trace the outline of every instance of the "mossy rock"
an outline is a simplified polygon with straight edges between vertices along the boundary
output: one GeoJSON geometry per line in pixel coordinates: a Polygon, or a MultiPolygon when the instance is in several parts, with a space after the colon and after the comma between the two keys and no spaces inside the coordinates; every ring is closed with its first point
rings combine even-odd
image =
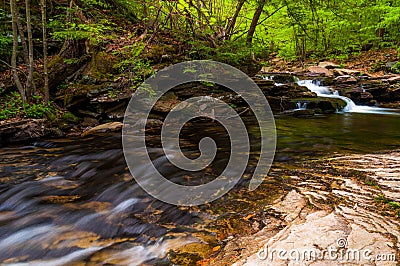
{"type": "Polygon", "coordinates": [[[336,111],[340,111],[344,109],[346,107],[347,103],[341,99],[337,98],[317,97],[315,98],[300,98],[291,100],[292,103],[296,103],[300,102],[307,103],[307,105],[306,109],[312,109],[316,110],[317,113],[335,113],[336,111]]]}
{"type": "Polygon", "coordinates": [[[55,55],[49,63],[48,67],[49,71],[48,70],[49,76],[49,88],[57,88],[59,84],[65,83],[66,78],[70,76],[76,72],[86,61],[87,57],[77,58],[76,59],[72,58],[64,58],[59,55],[55,55]]]}
{"type": "Polygon", "coordinates": [[[165,56],[172,56],[177,53],[176,48],[176,47],[172,45],[162,44],[164,45],[159,45],[151,47],[150,49],[146,49],[146,50],[143,55],[144,59],[147,59],[153,62],[154,63],[160,63],[162,60],[164,55],[165,56]]]}
{"type": "Polygon", "coordinates": [[[118,62],[118,58],[111,54],[110,54],[103,51],[94,55],[91,62],[90,66],[91,72],[91,76],[98,79],[106,78],[110,78],[113,74],[118,74],[118,70],[114,67],[118,62]]]}
{"type": "Polygon", "coordinates": [[[47,111],[46,110],[45,114],[44,114],[48,121],[51,122],[51,123],[56,121],[57,120],[57,116],[55,112],[47,111]]]}
{"type": "Polygon", "coordinates": [[[78,123],[80,120],[81,119],[70,112],[65,112],[62,116],[61,118],[62,122],[73,123],[78,123]]]}

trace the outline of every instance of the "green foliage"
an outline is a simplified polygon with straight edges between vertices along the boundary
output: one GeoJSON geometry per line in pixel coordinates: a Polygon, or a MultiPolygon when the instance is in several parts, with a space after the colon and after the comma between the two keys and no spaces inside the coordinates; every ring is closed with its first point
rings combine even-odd
{"type": "Polygon", "coordinates": [[[51,32],[52,37],[56,40],[62,41],[67,39],[80,40],[88,40],[94,45],[112,40],[115,36],[115,32],[120,30],[118,26],[112,21],[110,17],[106,16],[102,13],[105,10],[112,10],[113,6],[106,1],[98,0],[86,0],[78,2],[79,4],[72,7],[66,7],[58,6],[58,14],[50,18],[47,26],[51,32]]]}
{"type": "Polygon", "coordinates": [[[114,68],[118,69],[119,73],[123,73],[127,75],[134,85],[139,83],[143,81],[154,73],[151,66],[149,61],[141,58],[145,48],[145,44],[142,42],[138,42],[131,45],[128,45],[119,50],[113,52],[113,55],[120,59],[118,63],[114,65],[114,68]]]}
{"type": "Polygon", "coordinates": [[[5,10],[1,8],[0,9],[0,21],[2,22],[0,28],[2,34],[0,36],[0,57],[3,58],[7,56],[11,55],[11,49],[9,48],[12,43],[12,37],[10,29],[7,26],[6,22],[10,21],[5,10]]]}
{"type": "Polygon", "coordinates": [[[400,61],[398,62],[396,62],[391,68],[391,72],[395,73],[400,74],[400,61]]]}
{"type": "Polygon", "coordinates": [[[67,64],[76,64],[80,61],[79,60],[78,58],[67,58],[69,59],[64,59],[64,62],[67,64]]]}
{"type": "Polygon", "coordinates": [[[147,95],[149,97],[155,97],[157,94],[151,86],[150,84],[144,83],[142,84],[137,88],[137,92],[147,95]]]}
{"type": "Polygon", "coordinates": [[[72,39],[77,40],[88,39],[94,44],[106,41],[112,40],[112,35],[110,34],[114,29],[114,24],[106,19],[101,19],[93,23],[85,23],[69,22],[65,23],[60,20],[52,20],[49,25],[54,31],[53,31],[52,35],[54,39],[59,40],[72,39]]]}
{"type": "MultiPolygon", "coordinates": [[[[361,51],[367,47],[381,48],[394,47],[400,42],[400,33],[398,29],[400,25],[400,2],[396,0],[358,1],[319,1],[289,0],[282,3],[285,7],[257,28],[258,39],[263,39],[265,43],[273,44],[275,50],[282,56],[290,59],[301,58],[304,54],[307,58],[311,55],[324,56],[328,54],[339,55],[346,55],[361,51]]],[[[273,0],[264,8],[265,12],[264,17],[277,8],[273,0]]]]}
{"type": "Polygon", "coordinates": [[[188,53],[188,58],[193,60],[202,59],[208,59],[217,61],[225,63],[236,66],[240,65],[244,61],[246,61],[254,56],[255,57],[262,58],[269,54],[265,47],[256,46],[250,47],[244,43],[244,40],[237,41],[227,41],[223,43],[217,47],[210,47],[208,43],[200,41],[193,41],[188,43],[191,47],[188,53]]]}
{"type": "Polygon", "coordinates": [[[44,104],[41,96],[33,96],[33,102],[29,104],[23,104],[19,93],[13,92],[8,95],[2,103],[0,103],[0,120],[4,120],[12,118],[41,118],[45,117],[49,113],[56,113],[57,111],[53,104],[49,103],[50,104],[44,104]]]}

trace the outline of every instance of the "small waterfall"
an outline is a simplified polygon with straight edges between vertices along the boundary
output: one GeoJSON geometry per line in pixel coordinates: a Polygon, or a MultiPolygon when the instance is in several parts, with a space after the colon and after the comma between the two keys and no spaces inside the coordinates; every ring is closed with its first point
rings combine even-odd
{"type": "Polygon", "coordinates": [[[263,76],[261,77],[265,80],[273,80],[274,78],[274,76],[272,75],[268,75],[270,76],[263,76]]]}
{"type": "Polygon", "coordinates": [[[306,87],[313,92],[317,93],[317,96],[329,98],[337,98],[342,100],[348,104],[343,108],[342,112],[364,113],[387,114],[394,114],[399,115],[398,110],[387,108],[381,108],[368,106],[364,106],[356,105],[350,98],[340,95],[338,91],[331,88],[325,86],[321,86],[321,82],[318,80],[297,80],[297,84],[306,87]]]}
{"type": "Polygon", "coordinates": [[[300,101],[296,103],[297,107],[297,110],[306,110],[307,108],[307,102],[303,101],[300,101]]]}

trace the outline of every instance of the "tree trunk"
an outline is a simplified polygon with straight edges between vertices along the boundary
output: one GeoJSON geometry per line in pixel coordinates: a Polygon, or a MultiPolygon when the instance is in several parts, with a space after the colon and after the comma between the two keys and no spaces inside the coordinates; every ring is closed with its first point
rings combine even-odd
{"type": "Polygon", "coordinates": [[[259,4],[253,16],[252,22],[251,22],[247,36],[247,40],[246,40],[248,44],[251,44],[252,42],[255,31],[257,25],[263,9],[265,4],[265,0],[260,0],[259,4]]]}
{"type": "Polygon", "coordinates": [[[10,0],[10,7],[12,18],[13,43],[11,65],[14,81],[16,85],[21,96],[22,102],[26,104],[27,100],[25,90],[20,81],[17,70],[17,60],[18,38],[17,20],[17,16],[16,9],[17,9],[16,0],[10,0]]]}
{"type": "Polygon", "coordinates": [[[44,100],[46,104],[48,103],[49,99],[49,90],[48,73],[48,69],[47,64],[48,66],[47,53],[47,39],[46,18],[46,0],[41,0],[41,11],[42,19],[43,47],[43,61],[44,81],[44,100]]]}
{"type": "Polygon", "coordinates": [[[28,40],[28,48],[29,62],[27,66],[28,74],[28,76],[26,86],[26,96],[28,101],[29,101],[33,93],[34,86],[33,73],[34,62],[33,51],[33,39],[32,34],[31,19],[30,4],[30,0],[25,0],[26,8],[26,13],[28,40]]]}
{"type": "Polygon", "coordinates": [[[235,13],[232,18],[229,22],[226,28],[227,39],[230,39],[234,29],[236,22],[238,16],[245,2],[245,0],[239,0],[238,5],[237,5],[235,13]]]}
{"type": "Polygon", "coordinates": [[[15,9],[16,15],[16,21],[21,42],[23,48],[24,60],[24,61],[27,66],[29,63],[29,58],[28,49],[24,33],[24,29],[22,25],[18,8],[15,9]]]}

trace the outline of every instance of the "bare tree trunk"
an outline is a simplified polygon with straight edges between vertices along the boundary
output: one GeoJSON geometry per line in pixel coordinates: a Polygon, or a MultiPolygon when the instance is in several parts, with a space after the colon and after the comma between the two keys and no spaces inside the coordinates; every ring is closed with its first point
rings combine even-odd
{"type": "Polygon", "coordinates": [[[16,8],[17,10],[16,0],[10,0],[10,7],[12,18],[13,43],[12,53],[11,64],[14,81],[20,93],[22,100],[23,104],[27,102],[25,91],[20,81],[17,70],[17,64],[16,60],[17,58],[18,38],[17,19],[16,8]]]}
{"type": "Polygon", "coordinates": [[[28,74],[28,76],[26,86],[26,96],[28,101],[29,101],[33,93],[34,86],[33,75],[34,58],[33,55],[33,39],[32,34],[31,19],[30,4],[30,0],[25,0],[26,10],[27,29],[28,37],[28,48],[29,62],[27,66],[28,74]]]}
{"type": "Polygon", "coordinates": [[[251,22],[247,36],[247,40],[246,40],[248,44],[251,44],[255,31],[257,25],[263,9],[265,4],[265,0],[260,0],[259,4],[253,16],[252,22],[251,22]]]}
{"type": "Polygon", "coordinates": [[[41,4],[42,22],[43,43],[43,61],[44,81],[44,99],[45,103],[48,103],[50,97],[49,96],[49,84],[48,73],[48,69],[47,64],[48,66],[47,51],[47,39],[46,18],[46,8],[47,8],[46,4],[46,0],[41,0],[41,4]]]}
{"type": "Polygon", "coordinates": [[[28,66],[29,60],[28,48],[27,46],[25,37],[24,33],[24,29],[22,25],[18,8],[15,9],[16,15],[16,21],[21,42],[23,48],[24,60],[25,64],[27,64],[28,66]]]}
{"type": "Polygon", "coordinates": [[[238,4],[236,8],[235,13],[229,22],[226,28],[227,39],[230,39],[236,23],[237,17],[238,17],[241,10],[245,2],[245,0],[239,0],[238,4]]]}

